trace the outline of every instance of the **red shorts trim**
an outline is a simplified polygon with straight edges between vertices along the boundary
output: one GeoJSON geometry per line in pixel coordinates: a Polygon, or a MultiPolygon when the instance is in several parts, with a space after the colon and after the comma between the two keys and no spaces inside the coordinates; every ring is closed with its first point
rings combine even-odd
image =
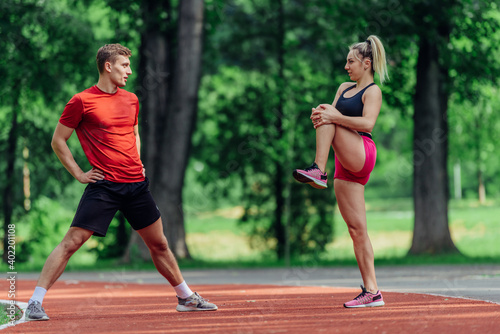
{"type": "Polygon", "coordinates": [[[342,165],[335,155],[335,166],[334,179],[339,179],[347,181],[359,183],[363,185],[366,185],[374,168],[377,154],[377,150],[375,144],[371,138],[364,136],[360,136],[363,140],[364,147],[365,151],[365,163],[361,171],[355,173],[347,170],[342,165]]]}

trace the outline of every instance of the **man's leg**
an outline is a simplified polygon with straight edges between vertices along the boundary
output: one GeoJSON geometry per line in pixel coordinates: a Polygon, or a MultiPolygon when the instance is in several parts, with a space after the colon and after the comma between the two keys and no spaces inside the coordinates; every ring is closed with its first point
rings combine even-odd
{"type": "Polygon", "coordinates": [[[167,279],[172,286],[176,286],[182,283],[184,280],[179,268],[176,260],[168,245],[167,240],[163,232],[162,221],[160,217],[155,223],[147,227],[137,231],[149,249],[153,262],[159,273],[167,279]]]}
{"type": "Polygon", "coordinates": [[[61,242],[50,254],[45,263],[41,273],[36,287],[26,311],[26,320],[47,320],[49,319],[41,305],[46,292],[62,274],[71,256],[89,239],[93,232],[91,231],[76,227],[71,227],[61,242]]]}
{"type": "Polygon", "coordinates": [[[45,263],[39,278],[37,285],[47,290],[49,289],[62,274],[69,260],[74,253],[92,236],[93,232],[88,230],[77,227],[70,227],[70,228],[61,242],[50,254],[45,263]]]}
{"type": "Polygon", "coordinates": [[[168,245],[167,240],[163,232],[163,227],[161,217],[155,223],[137,231],[149,249],[153,262],[159,273],[167,279],[176,292],[179,302],[177,309],[179,311],[196,311],[217,310],[217,306],[206,301],[196,293],[192,292],[184,280],[176,260],[168,245]]]}

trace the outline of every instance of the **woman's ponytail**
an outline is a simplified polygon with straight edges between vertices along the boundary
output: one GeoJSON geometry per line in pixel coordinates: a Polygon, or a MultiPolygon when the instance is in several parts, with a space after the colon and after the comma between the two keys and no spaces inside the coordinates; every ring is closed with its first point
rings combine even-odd
{"type": "MultiPolygon", "coordinates": [[[[350,47],[350,50],[357,50],[360,55],[364,58],[368,57],[371,61],[372,65],[372,70],[376,73],[378,73],[380,82],[382,85],[389,77],[387,67],[387,63],[386,59],[384,46],[378,37],[374,35],[370,35],[365,42],[355,44],[350,47]]],[[[363,59],[359,59],[360,61],[363,59]]]]}

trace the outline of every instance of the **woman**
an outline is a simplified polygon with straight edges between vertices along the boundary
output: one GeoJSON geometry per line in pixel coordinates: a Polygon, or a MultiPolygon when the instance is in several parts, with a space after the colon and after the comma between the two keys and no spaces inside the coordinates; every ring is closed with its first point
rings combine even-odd
{"type": "Polygon", "coordinates": [[[383,297],[378,289],[375,273],[373,249],[367,231],[367,226],[364,195],[364,188],[374,167],[376,158],[376,147],[372,139],[371,133],[379,114],[382,102],[382,94],[380,89],[374,82],[374,73],[378,72],[381,85],[388,77],[384,47],[377,36],[371,35],[365,42],[354,44],[350,48],[345,67],[352,81],[341,84],[332,105],[322,104],[312,110],[311,119],[316,130],[316,155],[314,163],[309,168],[294,170],[293,174],[296,180],[320,189],[327,188],[327,174],[325,170],[331,144],[335,153],[334,187],[339,209],[347,225],[353,242],[354,250],[363,281],[362,292],[353,300],[344,304],[345,307],[364,307],[384,305],[383,297]]]}

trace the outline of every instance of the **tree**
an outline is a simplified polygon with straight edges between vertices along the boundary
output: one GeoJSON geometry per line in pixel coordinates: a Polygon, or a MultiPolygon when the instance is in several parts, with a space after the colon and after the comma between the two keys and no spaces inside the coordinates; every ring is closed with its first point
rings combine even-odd
{"type": "Polygon", "coordinates": [[[463,83],[455,86],[465,95],[473,93],[468,83],[478,80],[482,82],[491,81],[491,74],[498,71],[498,61],[490,57],[497,45],[488,40],[494,36],[490,33],[499,25],[498,15],[491,16],[491,9],[496,10],[495,6],[485,1],[448,1],[444,4],[429,1],[416,3],[414,7],[415,21],[416,27],[426,27],[418,30],[419,40],[419,51],[417,69],[417,83],[414,101],[414,188],[415,226],[410,254],[458,252],[451,238],[448,225],[448,203],[449,193],[447,161],[448,155],[448,103],[453,81],[450,75],[451,69],[459,73],[456,83],[463,83]],[[453,57],[449,57],[450,49],[450,37],[455,35],[457,39],[467,37],[472,41],[483,40],[485,32],[487,43],[477,47],[478,51],[461,53],[459,48],[452,49],[453,57]],[[475,72],[476,63],[489,64],[475,72]],[[464,62],[464,58],[472,58],[470,62],[464,62]]]}
{"type": "MultiPolygon", "coordinates": [[[[156,188],[154,184],[157,178],[157,171],[161,172],[158,165],[160,154],[160,147],[169,101],[169,82],[171,74],[171,67],[173,50],[173,32],[171,2],[167,1],[144,0],[138,2],[138,7],[142,9],[135,21],[143,19],[143,27],[137,27],[141,32],[141,41],[139,59],[138,82],[135,90],[141,103],[140,120],[141,146],[141,159],[145,166],[147,175],[153,182],[151,189],[154,196],[156,195],[156,188]]],[[[132,233],[123,260],[128,263],[131,259],[131,252],[134,247],[138,247],[142,260],[150,260],[149,251],[137,233],[132,233]]],[[[109,2],[116,10],[121,10],[121,3],[109,2]]],[[[134,16],[135,12],[128,15],[134,16]]]]}
{"type": "MultiPolygon", "coordinates": [[[[413,190],[415,217],[414,233],[410,254],[457,252],[456,248],[451,239],[448,224],[448,196],[449,188],[447,163],[448,159],[448,101],[452,91],[459,91],[462,96],[473,94],[469,83],[475,80],[486,81],[498,64],[497,60],[483,61],[481,57],[490,58],[485,51],[492,48],[478,47],[478,52],[469,52],[463,48],[463,40],[467,40],[466,45],[474,44],[483,34],[491,35],[491,27],[496,26],[488,13],[497,6],[487,1],[456,1],[443,2],[423,1],[411,1],[398,4],[398,15],[387,17],[386,23],[381,26],[380,33],[388,38],[391,46],[398,56],[392,60],[397,61],[394,73],[398,74],[407,69],[401,68],[407,52],[415,50],[417,59],[415,93],[413,97],[413,177],[413,190]],[[481,63],[481,71],[476,67],[481,63]],[[456,43],[460,39],[462,46],[456,43]]],[[[374,12],[375,16],[386,12],[384,6],[391,7],[391,1],[380,4],[374,12]]],[[[390,103],[397,102],[391,97],[390,103]]]]}
{"type": "Polygon", "coordinates": [[[496,139],[490,135],[496,133],[499,125],[498,109],[500,101],[498,97],[498,88],[483,82],[475,82],[478,87],[477,93],[465,101],[458,91],[451,96],[450,116],[450,159],[458,166],[464,175],[476,175],[476,177],[466,178],[463,183],[466,193],[474,193],[481,204],[485,204],[487,195],[487,185],[490,196],[496,196],[495,189],[498,185],[495,181],[498,162],[498,157],[495,153],[496,139]]]}
{"type": "Polygon", "coordinates": [[[201,71],[202,40],[204,5],[203,0],[184,0],[180,2],[177,47],[177,54],[175,70],[173,75],[172,100],[165,125],[166,129],[160,148],[161,152],[160,163],[156,167],[162,169],[162,173],[158,181],[157,197],[160,204],[164,206],[164,216],[167,237],[170,241],[171,247],[176,255],[183,258],[190,257],[185,241],[184,221],[182,203],[182,191],[186,168],[188,161],[191,144],[191,139],[195,124],[198,104],[198,88],[200,83],[201,71]]]}
{"type": "MultiPolygon", "coordinates": [[[[438,253],[456,251],[448,228],[448,186],[447,163],[447,136],[448,132],[446,115],[447,111],[448,91],[446,86],[448,82],[447,69],[440,65],[440,46],[447,44],[449,37],[450,29],[446,21],[431,29],[421,33],[420,37],[417,70],[417,82],[414,100],[414,194],[415,226],[410,254],[427,253],[438,253]]],[[[432,18],[439,22],[442,18],[448,18],[449,13],[441,11],[447,7],[439,5],[434,10],[432,18]]]]}
{"type": "MultiPolygon", "coordinates": [[[[318,1],[259,1],[251,3],[234,1],[214,12],[220,14],[208,21],[210,27],[205,58],[205,74],[201,91],[203,107],[200,111],[199,126],[194,139],[195,148],[193,158],[199,167],[198,180],[209,187],[225,183],[241,185],[243,194],[235,201],[246,209],[241,223],[251,227],[254,242],[264,242],[267,248],[273,250],[278,258],[283,259],[289,250],[291,257],[307,254],[318,255],[333,237],[333,209],[336,201],[330,189],[322,193],[294,182],[291,171],[314,159],[314,130],[309,119],[311,108],[323,102],[331,102],[342,77],[337,75],[342,69],[347,49],[339,51],[339,45],[322,45],[315,49],[315,39],[336,37],[335,29],[326,20],[336,10],[325,11],[325,5],[318,1]],[[341,63],[332,67],[332,59],[341,63]]],[[[222,189],[209,195],[216,197],[225,193],[222,189]]]]}
{"type": "MultiPolygon", "coordinates": [[[[22,149],[28,150],[31,154],[27,165],[38,165],[38,172],[32,176],[32,200],[45,191],[49,180],[58,174],[55,168],[51,168],[53,157],[50,145],[50,138],[56,122],[52,114],[36,111],[47,106],[61,106],[57,101],[69,92],[64,85],[66,77],[73,77],[78,67],[80,75],[88,69],[77,65],[88,61],[93,37],[85,18],[79,18],[61,3],[53,6],[46,6],[36,1],[5,1],[1,3],[0,20],[0,30],[3,37],[0,41],[0,70],[4,74],[0,89],[3,105],[10,116],[6,148],[2,147],[5,153],[5,182],[2,182],[2,210],[4,221],[4,245],[6,245],[7,226],[17,222],[12,218],[16,213],[20,214],[23,207],[22,176],[22,149]]],[[[85,81],[81,76],[71,79],[77,82],[85,81]]]]}
{"type": "Polygon", "coordinates": [[[496,187],[494,174],[496,156],[493,152],[495,144],[491,134],[496,132],[498,121],[497,111],[498,105],[498,73],[500,73],[500,62],[495,58],[500,50],[500,11],[495,3],[489,3],[479,2],[471,8],[463,8],[467,14],[462,20],[456,20],[456,33],[451,42],[452,63],[456,65],[450,75],[454,83],[455,89],[451,97],[452,103],[450,141],[453,149],[451,153],[454,162],[464,166],[467,173],[475,173],[477,177],[471,182],[466,181],[467,187],[474,185],[480,203],[484,203],[486,199],[486,184],[490,185],[490,192],[494,193],[496,187]],[[469,170],[468,165],[474,165],[474,170],[469,170]]]}
{"type": "MultiPolygon", "coordinates": [[[[161,212],[164,228],[172,250],[177,257],[184,258],[190,257],[185,238],[182,198],[182,190],[197,110],[198,90],[201,74],[202,40],[204,5],[202,0],[180,0],[178,11],[177,29],[174,28],[170,1],[159,1],[146,0],[142,2],[144,26],[141,35],[141,54],[138,92],[142,101],[141,136],[143,143],[143,155],[148,177],[152,178],[151,190],[161,212]]],[[[125,259],[129,257],[131,248],[138,246],[144,259],[149,259],[143,243],[135,233],[130,241],[125,259]]]]}

